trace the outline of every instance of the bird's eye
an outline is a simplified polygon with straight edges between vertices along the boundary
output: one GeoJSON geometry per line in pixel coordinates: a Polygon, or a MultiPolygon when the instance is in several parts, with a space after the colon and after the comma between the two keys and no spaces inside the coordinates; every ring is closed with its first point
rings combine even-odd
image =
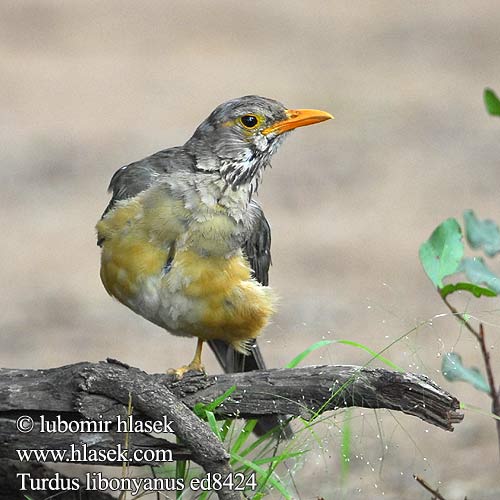
{"type": "Polygon", "coordinates": [[[244,127],[249,129],[253,129],[257,126],[259,122],[258,118],[254,115],[249,114],[241,117],[240,120],[244,127]]]}

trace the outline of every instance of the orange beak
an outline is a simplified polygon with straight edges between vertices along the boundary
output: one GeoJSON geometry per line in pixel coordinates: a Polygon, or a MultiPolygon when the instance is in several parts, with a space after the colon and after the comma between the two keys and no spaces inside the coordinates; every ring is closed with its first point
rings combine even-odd
{"type": "Polygon", "coordinates": [[[285,110],[287,117],[285,120],[278,122],[262,131],[262,134],[267,135],[273,133],[280,134],[284,132],[292,130],[296,128],[313,124],[335,118],[329,113],[324,111],[311,109],[298,109],[294,110],[285,110]]]}

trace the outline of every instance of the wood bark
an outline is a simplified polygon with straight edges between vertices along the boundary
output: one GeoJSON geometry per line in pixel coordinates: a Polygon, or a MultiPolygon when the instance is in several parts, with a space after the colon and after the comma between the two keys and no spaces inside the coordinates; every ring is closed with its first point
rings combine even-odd
{"type": "MultiPolygon", "coordinates": [[[[349,365],[333,366],[328,365],[227,374],[212,376],[189,373],[180,380],[165,374],[149,374],[114,360],[98,363],[80,363],[46,370],[0,369],[0,459],[18,459],[17,449],[70,449],[71,445],[80,447],[84,444],[96,450],[109,450],[124,442],[125,434],[114,431],[107,433],[65,433],[49,434],[40,432],[40,418],[50,419],[59,418],[67,422],[84,419],[115,421],[120,416],[126,419],[129,403],[133,408],[134,417],[144,420],[159,420],[166,416],[181,444],[139,433],[129,434],[130,449],[144,448],[170,450],[174,459],[192,459],[209,472],[219,472],[224,476],[231,473],[228,454],[208,426],[191,411],[196,403],[209,403],[234,386],[234,391],[214,412],[217,418],[257,418],[264,415],[287,415],[313,419],[324,412],[350,406],[369,408],[385,408],[410,414],[449,432],[464,416],[458,412],[460,402],[425,376],[349,365]],[[30,416],[35,422],[35,429],[27,434],[16,431],[16,421],[20,415],[30,416]]],[[[240,493],[228,490],[218,492],[221,499],[240,499],[240,493]]],[[[100,462],[100,465],[118,465],[112,462],[100,462]]],[[[129,465],[145,465],[139,461],[129,465]]]]}

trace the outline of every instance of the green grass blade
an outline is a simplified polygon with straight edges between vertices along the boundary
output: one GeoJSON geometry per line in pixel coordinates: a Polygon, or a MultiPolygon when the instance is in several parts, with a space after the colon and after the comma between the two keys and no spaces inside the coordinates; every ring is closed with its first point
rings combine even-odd
{"type": "Polygon", "coordinates": [[[233,446],[231,447],[230,454],[237,453],[250,436],[257,423],[257,419],[251,419],[246,422],[241,432],[233,446]]]}
{"type": "Polygon", "coordinates": [[[222,441],[222,439],[218,423],[213,412],[211,411],[206,410],[205,412],[206,418],[210,428],[214,434],[216,434],[218,438],[222,441]]]}
{"type": "Polygon", "coordinates": [[[227,419],[225,420],[224,420],[220,433],[221,441],[224,442],[225,442],[227,435],[230,429],[232,424],[234,421],[231,419],[227,419]]]}
{"type": "Polygon", "coordinates": [[[313,428],[313,426],[317,424],[317,421],[315,417],[314,417],[313,421],[308,421],[301,417],[300,416],[302,424],[304,425],[304,429],[308,431],[317,444],[320,449],[322,446],[321,442],[321,438],[318,436],[313,428]]]}
{"type": "Polygon", "coordinates": [[[322,340],[315,343],[301,353],[285,366],[288,368],[294,368],[312,352],[322,347],[336,343],[353,346],[361,349],[367,352],[375,359],[377,359],[391,368],[397,371],[403,372],[404,370],[380,354],[374,351],[368,347],[360,343],[348,340],[322,340]]]}
{"type": "Polygon", "coordinates": [[[297,356],[284,367],[289,368],[294,368],[304,359],[311,353],[316,350],[322,347],[329,345],[335,341],[329,340],[322,340],[313,344],[297,356]]]}
{"type": "Polygon", "coordinates": [[[346,418],[344,421],[342,428],[342,438],[340,450],[340,482],[343,488],[347,483],[350,468],[351,450],[351,421],[350,417],[352,412],[350,408],[346,410],[346,418]]]}
{"type": "MultiPolygon", "coordinates": [[[[177,460],[176,463],[176,477],[177,479],[181,478],[185,479],[186,475],[187,461],[183,460],[177,460]]],[[[176,499],[180,499],[182,496],[183,492],[181,491],[176,491],[176,499]]]]}
{"type": "Polygon", "coordinates": [[[474,405],[466,403],[461,403],[460,405],[460,409],[466,410],[500,421],[500,416],[498,416],[489,411],[483,409],[474,405]]]}
{"type": "Polygon", "coordinates": [[[241,462],[249,468],[256,472],[259,476],[266,478],[266,480],[259,484],[259,490],[265,488],[268,481],[275,489],[281,493],[286,500],[291,500],[292,496],[278,478],[273,477],[275,474],[270,474],[264,469],[255,463],[240,456],[232,453],[234,459],[241,462]]]}
{"type": "Polygon", "coordinates": [[[396,371],[403,372],[405,371],[397,365],[370,348],[360,343],[354,341],[346,340],[336,340],[334,342],[359,348],[369,353],[373,358],[378,360],[385,364],[396,371]]]}
{"type": "Polygon", "coordinates": [[[264,452],[273,445],[274,437],[272,440],[271,438],[275,432],[274,429],[271,429],[268,431],[253,442],[247,447],[238,454],[241,456],[246,456],[263,444],[266,444],[260,452],[264,452]]]}
{"type": "Polygon", "coordinates": [[[227,399],[229,398],[232,393],[236,390],[236,386],[232,386],[220,396],[210,403],[204,406],[205,410],[209,411],[213,411],[214,410],[219,406],[227,399]]]}
{"type": "Polygon", "coordinates": [[[267,457],[259,459],[254,459],[253,462],[258,465],[262,465],[270,463],[274,463],[276,462],[281,463],[282,461],[297,457],[303,455],[310,450],[301,450],[294,452],[283,452],[282,454],[270,457],[267,457]]]}

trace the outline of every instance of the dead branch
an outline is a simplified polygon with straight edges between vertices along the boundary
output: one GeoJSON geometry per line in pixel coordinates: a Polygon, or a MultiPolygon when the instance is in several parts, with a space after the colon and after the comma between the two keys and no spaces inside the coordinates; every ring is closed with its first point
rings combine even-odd
{"type": "MultiPolygon", "coordinates": [[[[17,449],[67,449],[85,444],[90,448],[108,450],[124,444],[124,434],[113,429],[110,433],[40,433],[40,418],[53,419],[57,416],[66,421],[86,419],[116,421],[119,415],[125,419],[130,397],[135,415],[138,419],[158,420],[166,416],[172,423],[172,428],[183,445],[139,433],[131,434],[130,449],[145,448],[171,450],[173,459],[193,459],[208,472],[219,472],[224,476],[231,472],[226,451],[207,425],[190,411],[196,403],[209,403],[232,387],[237,388],[214,412],[217,418],[256,418],[266,415],[289,415],[312,419],[324,412],[350,406],[370,408],[385,408],[410,414],[445,430],[453,430],[453,424],[462,421],[458,400],[442,389],[425,376],[348,365],[334,366],[313,366],[291,369],[281,369],[210,376],[188,373],[181,381],[164,374],[150,374],[113,360],[98,363],[81,363],[45,370],[0,369],[0,458],[18,459],[17,449]],[[16,420],[21,415],[31,416],[35,423],[34,431],[20,434],[16,428],[16,420]]],[[[226,490],[219,492],[219,498],[240,499],[239,493],[226,490]]],[[[100,465],[117,465],[116,463],[100,462],[100,465]]],[[[139,461],[129,465],[145,465],[139,461]]],[[[90,460],[81,463],[95,463],[90,460]]]]}
{"type": "Polygon", "coordinates": [[[446,500],[439,492],[438,490],[433,488],[422,478],[414,474],[413,476],[416,481],[425,489],[433,495],[432,498],[434,500],[446,500]]]}

